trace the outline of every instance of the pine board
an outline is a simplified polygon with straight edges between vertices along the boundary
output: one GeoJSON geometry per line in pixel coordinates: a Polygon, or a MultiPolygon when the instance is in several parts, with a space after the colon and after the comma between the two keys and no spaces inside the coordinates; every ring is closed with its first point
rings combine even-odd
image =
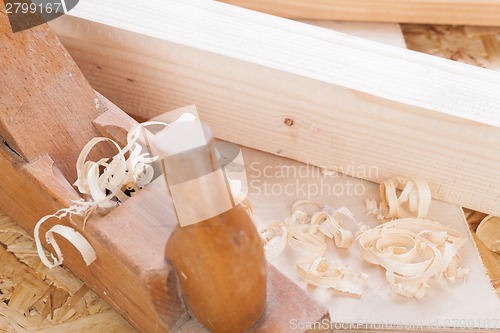
{"type": "Polygon", "coordinates": [[[111,14],[124,4],[86,0],[68,17],[58,21],[56,29],[63,37],[63,41],[92,83],[110,89],[104,93],[126,111],[138,118],[147,119],[171,109],[195,103],[218,137],[254,148],[349,173],[353,165],[362,167],[377,166],[380,172],[367,179],[376,182],[396,174],[427,179],[436,198],[485,212],[500,212],[498,160],[497,91],[500,86],[500,75],[494,72],[340,34],[327,30],[212,2],[172,1],[157,3],[138,27],[133,22],[141,21],[131,3],[128,13],[119,18],[111,14]],[[189,12],[199,18],[196,22],[181,13],[189,12]],[[165,23],[158,27],[152,23],[160,20],[165,23]]]}
{"type": "Polygon", "coordinates": [[[496,0],[348,0],[310,0],[306,1],[296,0],[221,0],[224,2],[275,15],[296,19],[337,20],[387,22],[411,23],[455,24],[478,25],[486,26],[491,25],[500,25],[500,1],[496,0]]]}

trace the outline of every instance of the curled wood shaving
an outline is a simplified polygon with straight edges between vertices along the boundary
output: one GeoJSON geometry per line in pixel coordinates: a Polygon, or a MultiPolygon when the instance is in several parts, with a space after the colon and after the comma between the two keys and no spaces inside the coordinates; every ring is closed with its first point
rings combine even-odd
{"type": "Polygon", "coordinates": [[[366,199],[365,202],[366,207],[368,214],[375,216],[377,220],[383,220],[384,218],[383,212],[382,203],[377,203],[377,201],[373,199],[366,199]]]}
{"type": "Polygon", "coordinates": [[[337,247],[342,248],[348,248],[352,245],[353,235],[351,231],[343,228],[343,217],[346,217],[357,225],[359,230],[364,230],[365,226],[362,224],[357,222],[354,218],[351,211],[344,207],[334,210],[329,207],[325,207],[324,211],[318,212],[312,217],[311,223],[320,225],[319,230],[321,232],[326,236],[333,239],[337,247]]]}
{"type": "Polygon", "coordinates": [[[85,216],[84,225],[90,213],[97,209],[110,209],[125,201],[130,197],[125,192],[134,193],[151,182],[154,176],[152,164],[157,158],[144,151],[142,146],[138,142],[144,127],[155,125],[169,126],[161,122],[146,122],[133,127],[127,135],[127,145],[122,148],[112,139],[101,137],[94,138],[88,142],[79,155],[76,166],[78,178],[74,184],[82,194],[87,195],[87,200],[75,201],[73,205],[68,208],[62,209],[51,215],[44,216],[35,226],[34,232],[38,255],[45,266],[51,268],[63,264],[63,254],[53,235],[58,234],[72,243],[81,254],[87,266],[96,260],[96,254],[90,243],[86,240],[82,234],[70,227],[61,225],[55,225],[46,232],[45,236],[47,244],[51,244],[56,254],[51,254],[51,261],[45,256],[40,238],[40,229],[45,222],[53,217],[59,219],[76,215],[85,216]],[[104,158],[98,161],[87,161],[89,154],[96,145],[103,142],[110,142],[117,150],[117,154],[110,159],[104,158]]]}
{"type": "Polygon", "coordinates": [[[286,226],[283,222],[277,221],[269,221],[260,227],[259,231],[262,238],[264,242],[264,248],[267,260],[271,260],[273,259],[283,252],[287,245],[288,233],[286,226]]]}
{"type": "Polygon", "coordinates": [[[489,215],[482,220],[477,229],[476,232],[477,237],[485,244],[488,249],[496,253],[500,253],[500,218],[495,216],[489,215]]]}
{"type": "MultiPolygon", "coordinates": [[[[396,218],[413,217],[424,218],[427,216],[431,201],[431,194],[429,186],[425,181],[417,180],[403,180],[399,178],[392,178],[382,182],[380,185],[380,192],[382,200],[381,204],[384,214],[382,215],[386,218],[396,218]],[[397,194],[397,187],[402,185],[403,189],[399,196],[397,194]]],[[[373,202],[367,202],[367,206],[370,205],[370,209],[374,211],[373,202]]],[[[379,211],[376,211],[378,216],[380,216],[379,211]]]]}
{"type": "Polygon", "coordinates": [[[332,288],[342,292],[360,295],[364,290],[368,276],[364,274],[354,274],[348,267],[334,260],[331,264],[326,263],[324,256],[327,249],[325,237],[333,238],[338,247],[348,248],[352,244],[353,236],[351,232],[343,228],[343,216],[357,223],[359,229],[365,230],[364,226],[356,221],[348,209],[342,208],[335,210],[328,206],[324,207],[311,200],[299,200],[292,205],[292,215],[283,222],[277,221],[271,221],[263,224],[259,230],[264,241],[267,260],[275,258],[284,251],[287,245],[297,252],[300,256],[296,264],[297,273],[309,284],[326,288],[332,288]]]}
{"type": "Polygon", "coordinates": [[[358,295],[362,294],[366,286],[368,278],[368,275],[362,273],[360,274],[356,274],[351,271],[349,266],[344,265],[337,261],[332,261],[329,265],[324,257],[319,257],[314,259],[306,258],[299,258],[296,263],[296,271],[308,284],[324,288],[332,288],[342,292],[358,295]]]}
{"type": "Polygon", "coordinates": [[[301,255],[296,263],[296,271],[309,284],[316,286],[335,289],[344,292],[360,295],[365,288],[368,276],[351,272],[349,268],[337,262],[327,263],[325,258],[326,248],[325,237],[332,238],[338,248],[349,248],[353,241],[353,233],[343,227],[345,218],[357,225],[356,239],[359,243],[361,258],[370,263],[382,266],[386,271],[386,277],[393,291],[403,296],[419,298],[424,297],[431,286],[431,279],[443,276],[452,282],[468,277],[468,269],[459,266],[460,257],[458,251],[466,240],[464,236],[453,229],[423,218],[428,212],[431,200],[429,187],[425,182],[416,180],[405,181],[394,178],[382,183],[380,189],[382,200],[379,206],[375,200],[366,200],[368,212],[380,217],[393,218],[409,215],[414,218],[395,219],[371,229],[367,226],[357,221],[349,210],[343,207],[336,210],[328,206],[324,207],[310,200],[302,200],[293,204],[291,216],[283,222],[275,221],[269,222],[261,231],[266,244],[266,252],[269,258],[276,258],[288,245],[301,255]],[[403,190],[398,197],[397,186],[402,184],[403,190]],[[269,233],[269,228],[275,228],[275,233],[269,233]]]}
{"type": "Polygon", "coordinates": [[[467,276],[468,270],[458,267],[458,249],[465,243],[465,237],[453,229],[444,226],[436,222],[417,218],[406,218],[385,223],[374,228],[361,232],[358,238],[362,259],[370,263],[382,266],[386,269],[386,277],[390,284],[393,291],[401,295],[408,297],[423,298],[430,287],[430,279],[444,275],[451,281],[467,276]]]}
{"type": "Polygon", "coordinates": [[[292,212],[293,213],[297,211],[301,211],[305,213],[306,213],[307,216],[311,216],[318,212],[322,210],[322,206],[316,202],[315,202],[311,200],[298,200],[294,204],[293,203],[291,208],[292,212]]]}
{"type": "Polygon", "coordinates": [[[288,235],[288,245],[294,250],[303,256],[311,258],[315,258],[321,256],[323,256],[326,251],[327,247],[326,243],[321,239],[313,234],[294,230],[291,230],[288,235]]]}
{"type": "Polygon", "coordinates": [[[120,202],[125,202],[128,198],[124,191],[136,191],[148,184],[152,179],[154,175],[152,164],[158,158],[149,156],[149,153],[143,153],[143,148],[138,142],[143,128],[153,125],[158,125],[169,126],[161,122],[146,122],[133,127],[127,135],[127,144],[123,149],[112,139],[99,137],[91,140],[82,150],[77,161],[77,173],[78,179],[74,184],[82,194],[90,195],[90,199],[83,204],[89,206],[106,209],[114,207],[120,202]],[[109,142],[116,147],[118,152],[111,160],[104,158],[96,162],[86,160],[91,150],[101,142],[109,142]],[[105,169],[100,172],[101,167],[105,169]],[[128,158],[124,157],[128,154],[128,158]]]}
{"type": "Polygon", "coordinates": [[[313,234],[317,232],[319,228],[319,224],[312,224],[312,217],[307,213],[299,210],[294,212],[293,212],[291,216],[284,221],[288,227],[288,229],[313,234]]]}
{"type": "Polygon", "coordinates": [[[45,266],[49,268],[53,268],[62,264],[63,262],[63,254],[54,237],[53,234],[56,233],[70,241],[81,254],[87,266],[96,260],[96,254],[90,243],[78,232],[72,228],[60,225],[55,225],[47,231],[45,235],[47,244],[52,245],[56,255],[50,254],[52,261],[51,261],[46,257],[40,238],[40,228],[44,222],[52,218],[61,219],[67,216],[71,217],[74,214],[78,215],[84,212],[83,206],[76,206],[76,205],[69,208],[59,210],[54,214],[43,217],[36,225],[34,231],[34,236],[38,255],[45,266]]]}

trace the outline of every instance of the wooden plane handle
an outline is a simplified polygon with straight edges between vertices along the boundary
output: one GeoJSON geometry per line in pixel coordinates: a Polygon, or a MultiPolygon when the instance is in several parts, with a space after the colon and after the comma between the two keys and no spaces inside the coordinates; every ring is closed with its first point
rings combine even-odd
{"type": "Polygon", "coordinates": [[[267,273],[262,241],[249,215],[243,206],[236,204],[222,170],[223,151],[215,149],[215,142],[209,128],[197,120],[175,122],[155,137],[153,145],[163,158],[162,163],[164,172],[175,207],[179,225],[169,239],[166,246],[165,255],[171,262],[178,276],[185,300],[192,314],[205,326],[213,332],[243,332],[255,324],[264,312],[266,301],[266,281],[267,273]]]}

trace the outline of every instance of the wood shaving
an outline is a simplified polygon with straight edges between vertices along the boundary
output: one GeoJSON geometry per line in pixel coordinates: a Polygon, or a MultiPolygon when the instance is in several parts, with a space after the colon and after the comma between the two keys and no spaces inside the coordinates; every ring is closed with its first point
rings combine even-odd
{"type": "Polygon", "coordinates": [[[466,238],[455,230],[432,221],[418,218],[408,218],[388,222],[368,230],[362,231],[358,237],[362,259],[370,263],[382,266],[386,269],[386,277],[391,285],[391,289],[402,296],[420,298],[424,297],[430,287],[430,280],[435,277],[445,276],[448,280],[453,281],[459,278],[466,278],[468,270],[458,266],[459,257],[458,250],[464,243],[466,238]]]}
{"type": "Polygon", "coordinates": [[[36,225],[34,231],[34,236],[38,255],[45,266],[49,268],[57,267],[63,263],[63,255],[61,250],[53,235],[55,233],[56,233],[70,241],[81,254],[87,266],[96,260],[96,253],[91,245],[81,234],[70,227],[68,227],[57,224],[51,228],[46,233],[46,242],[53,247],[55,254],[50,254],[52,261],[51,261],[46,257],[40,238],[40,228],[44,222],[52,218],[63,219],[61,218],[75,214],[79,215],[84,212],[84,208],[80,206],[71,206],[70,208],[58,210],[55,214],[43,217],[36,225]]]}
{"type": "Polygon", "coordinates": [[[330,207],[326,206],[323,211],[317,213],[311,218],[311,223],[320,225],[319,230],[322,233],[327,237],[333,238],[336,246],[340,248],[348,248],[352,245],[353,237],[352,232],[343,228],[343,217],[346,217],[356,224],[358,225],[358,229],[363,229],[366,227],[355,220],[351,211],[344,207],[335,210],[330,207]]]}
{"type": "Polygon", "coordinates": [[[405,180],[398,178],[392,178],[382,182],[380,185],[381,203],[381,208],[375,210],[373,203],[369,201],[367,202],[367,206],[372,212],[376,212],[377,217],[383,216],[385,218],[398,218],[413,217],[424,218],[427,216],[432,199],[430,189],[428,185],[425,181],[417,180],[405,180]],[[398,196],[397,191],[398,186],[404,188],[398,196]]]}
{"type": "Polygon", "coordinates": [[[269,221],[264,224],[259,230],[260,235],[264,242],[264,248],[267,261],[275,258],[281,254],[287,246],[288,232],[286,226],[283,222],[277,221],[269,221]]]}
{"type": "Polygon", "coordinates": [[[296,271],[308,284],[324,288],[332,288],[342,292],[358,295],[362,294],[366,286],[367,281],[369,277],[365,274],[356,274],[351,271],[349,266],[344,265],[338,261],[332,261],[329,265],[326,261],[324,257],[319,257],[314,259],[306,258],[298,258],[296,265],[296,271]]]}
{"type": "Polygon", "coordinates": [[[366,207],[368,214],[375,216],[377,220],[383,220],[384,218],[382,206],[382,203],[378,203],[376,200],[372,199],[366,199],[365,202],[366,207]]]}
{"type": "Polygon", "coordinates": [[[260,231],[265,243],[266,255],[268,259],[276,258],[288,245],[300,255],[296,263],[296,271],[308,284],[325,288],[332,288],[342,292],[361,295],[367,283],[368,275],[350,272],[349,267],[337,262],[327,263],[325,256],[327,248],[325,237],[333,239],[336,246],[340,248],[350,248],[353,242],[353,235],[351,231],[344,228],[344,218],[357,225],[356,239],[359,243],[361,259],[370,263],[382,266],[386,271],[386,276],[391,288],[396,293],[406,297],[423,298],[430,288],[432,279],[443,276],[451,282],[466,279],[468,275],[468,268],[459,267],[460,258],[458,251],[466,240],[465,236],[453,229],[436,222],[421,218],[427,215],[430,204],[430,190],[425,182],[416,180],[404,181],[394,178],[383,182],[380,189],[383,200],[379,206],[375,200],[366,200],[367,207],[372,214],[379,215],[384,205],[387,212],[386,217],[396,217],[415,214],[413,218],[396,219],[373,228],[358,222],[347,208],[334,209],[328,206],[322,206],[310,200],[302,200],[293,204],[291,216],[283,221],[272,221],[264,224],[260,231]],[[403,190],[398,197],[396,190],[398,185],[403,185],[403,190]],[[407,208],[403,207],[406,202],[407,208]]]}
{"type": "Polygon", "coordinates": [[[61,219],[68,216],[71,221],[72,215],[85,216],[84,225],[90,213],[98,209],[107,210],[115,207],[129,199],[128,192],[132,195],[152,181],[154,174],[152,163],[158,159],[143,151],[143,147],[138,142],[142,131],[146,126],[157,125],[170,126],[166,123],[153,121],[139,124],[131,129],[127,135],[127,145],[122,148],[112,139],[101,137],[94,138],[82,149],[76,164],[78,178],[74,184],[81,193],[86,196],[88,200],[75,201],[73,205],[68,208],[61,209],[54,214],[43,217],[35,226],[34,233],[38,255],[45,266],[51,268],[61,265],[63,261],[63,255],[59,246],[54,238],[54,234],[58,234],[71,242],[82,256],[87,266],[96,260],[96,254],[90,243],[86,240],[82,234],[70,227],[57,224],[48,230],[45,235],[47,244],[51,244],[56,254],[50,254],[52,261],[46,257],[40,238],[40,230],[42,225],[51,218],[61,219]],[[104,158],[97,161],[87,161],[89,154],[96,145],[103,142],[110,142],[117,150],[117,154],[111,158],[104,158]]]}
{"type": "Polygon", "coordinates": [[[310,258],[314,258],[322,256],[325,254],[327,247],[326,243],[319,237],[314,234],[292,230],[288,233],[288,245],[295,251],[303,256],[310,258]]]}
{"type": "Polygon", "coordinates": [[[311,216],[316,213],[322,210],[322,206],[316,202],[315,202],[311,200],[298,200],[293,204],[291,208],[292,212],[293,213],[297,211],[301,211],[305,213],[306,213],[307,216],[311,216]]]}
{"type": "Polygon", "coordinates": [[[259,232],[264,242],[264,247],[267,260],[274,259],[282,253],[288,245],[300,255],[296,263],[296,271],[308,284],[325,288],[332,288],[339,291],[356,295],[361,295],[366,285],[368,278],[367,274],[357,274],[352,272],[349,266],[344,265],[337,261],[328,264],[324,256],[327,249],[326,237],[333,238],[335,243],[338,247],[347,248],[352,245],[353,235],[349,230],[343,228],[343,216],[357,224],[358,228],[364,230],[365,226],[355,220],[350,211],[346,208],[334,209],[328,206],[324,207],[312,200],[301,200],[293,203],[291,216],[283,221],[270,221],[261,225],[259,232]]]}
{"type": "Polygon", "coordinates": [[[492,251],[500,254],[500,218],[495,216],[489,215],[482,220],[477,229],[476,232],[477,237],[483,242],[488,249],[492,251]]]}

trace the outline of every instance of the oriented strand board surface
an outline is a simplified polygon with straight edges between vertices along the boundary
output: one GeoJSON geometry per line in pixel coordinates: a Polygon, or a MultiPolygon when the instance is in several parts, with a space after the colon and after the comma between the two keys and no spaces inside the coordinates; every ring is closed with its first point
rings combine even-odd
{"type": "Polygon", "coordinates": [[[80,280],[75,277],[66,269],[59,267],[52,270],[47,269],[38,258],[34,241],[26,232],[8,217],[0,211],[0,332],[53,332],[132,333],[136,331],[105,302],[93,292],[80,280]]]}
{"type": "Polygon", "coordinates": [[[424,25],[406,24],[402,26],[408,48],[413,50],[430,54],[454,60],[461,62],[494,70],[500,70],[500,27],[482,27],[460,26],[430,25],[424,25]]]}

